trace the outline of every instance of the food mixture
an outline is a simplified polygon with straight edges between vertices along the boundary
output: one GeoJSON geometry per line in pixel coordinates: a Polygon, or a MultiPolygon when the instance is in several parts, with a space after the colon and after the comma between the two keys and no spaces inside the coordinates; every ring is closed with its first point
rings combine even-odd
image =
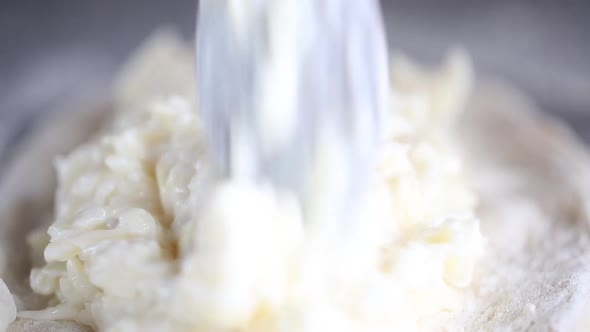
{"type": "Polygon", "coordinates": [[[13,299],[11,294],[5,283],[0,278],[0,331],[5,331],[8,327],[11,322],[16,318],[16,306],[13,299]]]}
{"type": "Polygon", "coordinates": [[[20,312],[18,317],[51,320],[71,320],[104,331],[414,331],[444,314],[459,311],[468,300],[464,291],[471,283],[475,264],[484,246],[475,209],[476,198],[465,179],[461,158],[453,143],[453,123],[471,89],[471,70],[468,58],[460,52],[454,52],[439,70],[423,70],[401,57],[393,58],[391,72],[391,109],[384,116],[380,158],[375,166],[371,184],[348,225],[339,232],[326,232],[320,220],[318,227],[306,227],[296,198],[265,183],[220,179],[212,168],[204,140],[203,126],[195,101],[193,56],[191,48],[169,33],[161,33],[148,42],[125,69],[116,86],[113,118],[89,141],[55,162],[58,178],[54,217],[45,237],[43,231],[32,234],[30,239],[46,261],[32,270],[29,281],[34,291],[50,298],[46,310],[20,312]]]}

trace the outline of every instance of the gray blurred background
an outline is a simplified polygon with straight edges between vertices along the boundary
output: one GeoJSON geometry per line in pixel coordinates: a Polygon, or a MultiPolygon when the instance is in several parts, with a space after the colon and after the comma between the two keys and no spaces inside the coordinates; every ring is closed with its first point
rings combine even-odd
{"type": "MultiPolygon", "coordinates": [[[[387,25],[390,48],[402,51],[427,63],[436,63],[450,46],[462,45],[473,55],[479,77],[494,76],[510,81],[533,97],[543,110],[557,114],[565,119],[590,142],[590,1],[506,0],[487,1],[449,0],[383,0],[383,4],[387,25]]],[[[108,93],[109,83],[125,59],[142,40],[158,27],[163,25],[176,26],[188,38],[192,38],[197,0],[35,0],[0,0],[0,143],[9,144],[21,137],[37,114],[52,109],[64,101],[83,95],[108,93]]]]}

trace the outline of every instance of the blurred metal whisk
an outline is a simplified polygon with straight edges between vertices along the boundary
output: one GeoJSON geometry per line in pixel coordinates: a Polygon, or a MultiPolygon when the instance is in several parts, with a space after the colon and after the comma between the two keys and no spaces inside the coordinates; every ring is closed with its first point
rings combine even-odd
{"type": "Polygon", "coordinates": [[[376,0],[200,0],[197,29],[197,69],[199,105],[205,121],[211,152],[221,171],[225,176],[269,180],[277,187],[297,192],[306,208],[322,195],[328,195],[341,207],[355,200],[356,193],[361,191],[373,164],[379,132],[379,119],[387,104],[389,90],[386,40],[379,5],[376,0]]]}

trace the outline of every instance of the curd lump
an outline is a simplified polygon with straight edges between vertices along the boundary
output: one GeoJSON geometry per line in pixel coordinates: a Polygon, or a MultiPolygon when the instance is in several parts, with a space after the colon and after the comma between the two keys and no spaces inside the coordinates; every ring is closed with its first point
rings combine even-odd
{"type": "Polygon", "coordinates": [[[192,49],[170,33],[160,33],[147,43],[123,73],[115,92],[113,117],[92,140],[56,161],[59,184],[56,196],[54,221],[48,230],[50,241],[44,244],[38,235],[37,245],[44,246],[45,265],[32,269],[30,280],[33,291],[51,297],[47,310],[20,312],[22,318],[77,321],[100,331],[420,331],[442,314],[455,312],[464,306],[475,263],[484,245],[475,211],[476,198],[466,184],[460,158],[452,143],[452,124],[470,90],[471,72],[468,59],[460,52],[453,53],[441,70],[425,71],[399,56],[392,61],[391,111],[383,115],[383,135],[379,162],[374,167],[373,180],[357,211],[340,233],[323,234],[321,224],[313,230],[304,226],[298,204],[290,194],[278,192],[267,184],[219,180],[210,166],[201,120],[195,105],[192,49]]]}

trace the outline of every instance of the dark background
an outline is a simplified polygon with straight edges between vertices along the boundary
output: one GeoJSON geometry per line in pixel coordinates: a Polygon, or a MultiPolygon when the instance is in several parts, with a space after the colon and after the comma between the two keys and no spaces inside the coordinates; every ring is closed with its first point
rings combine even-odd
{"type": "MultiPolygon", "coordinates": [[[[590,1],[504,0],[488,1],[446,0],[383,0],[383,4],[387,25],[390,48],[401,51],[428,63],[437,62],[450,46],[463,45],[474,57],[479,77],[494,76],[510,81],[533,97],[543,110],[558,114],[570,123],[583,136],[590,141],[590,1]]],[[[118,68],[135,47],[157,27],[165,25],[177,26],[187,38],[192,38],[196,5],[196,0],[60,0],[0,0],[0,144],[15,140],[24,123],[28,123],[40,112],[51,109],[65,100],[89,93],[108,93],[109,83],[118,68]]]]}

